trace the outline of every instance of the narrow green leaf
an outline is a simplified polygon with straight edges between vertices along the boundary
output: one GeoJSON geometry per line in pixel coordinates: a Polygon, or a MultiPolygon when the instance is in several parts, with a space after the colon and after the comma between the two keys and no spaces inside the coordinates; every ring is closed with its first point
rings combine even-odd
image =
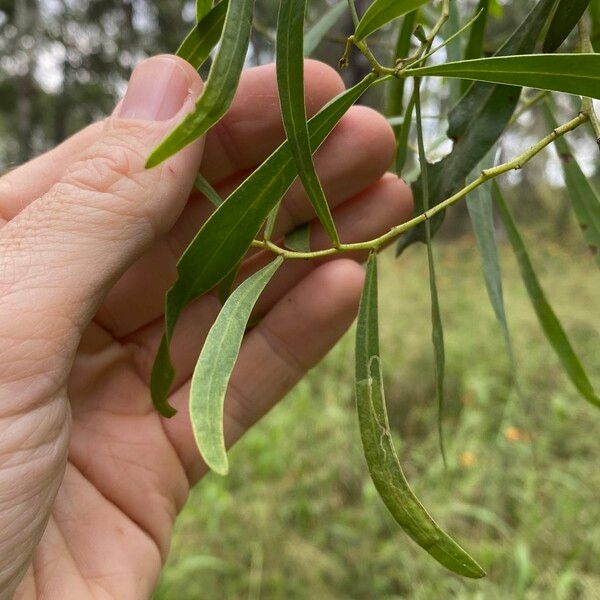
{"type": "MultiPolygon", "coordinates": [[[[166,330],[157,355],[152,373],[151,388],[153,401],[157,409],[165,416],[173,416],[174,412],[166,400],[174,375],[169,349],[170,340],[180,313],[188,303],[213,288],[241,261],[269,213],[293,183],[297,173],[287,140],[225,200],[206,222],[183,254],[178,264],[178,279],[167,294],[165,313],[166,330]]],[[[377,79],[376,75],[370,73],[359,84],[337,96],[309,121],[309,128],[312,152],[318,148],[348,109],[377,79]]]]}
{"type": "MultiPolygon", "coordinates": [[[[440,448],[445,466],[447,465],[443,431],[444,393],[445,365],[445,350],[443,330],[437,285],[430,224],[428,219],[425,224],[430,289],[432,325],[432,339],[434,350],[434,357],[436,381],[436,392],[438,408],[438,428],[440,448]]],[[[423,207],[425,212],[430,208],[429,199],[429,189],[427,161],[424,145],[420,93],[420,79],[414,79],[417,138],[420,168],[423,175],[422,183],[423,197],[423,207]]]]}
{"type": "Polygon", "coordinates": [[[546,336],[555,351],[572,383],[583,397],[592,404],[600,408],[600,398],[595,392],[581,362],[575,352],[561,324],[549,303],[541,286],[522,238],[518,230],[513,217],[504,199],[498,184],[494,181],[492,185],[492,193],[520,268],[522,278],[539,321],[546,336]]]}
{"type": "MultiPolygon", "coordinates": [[[[516,363],[506,314],[503,291],[501,267],[498,252],[495,235],[493,212],[493,201],[490,193],[489,186],[480,186],[470,193],[466,201],[469,215],[482,263],[483,274],[487,292],[493,310],[502,332],[514,381],[517,382],[516,363]]],[[[473,180],[485,168],[489,167],[493,161],[483,161],[474,176],[473,180]]]]}
{"type": "Polygon", "coordinates": [[[197,23],[201,22],[205,15],[212,9],[213,5],[213,0],[196,0],[196,21],[197,23]]]}
{"type": "Polygon", "coordinates": [[[552,53],[556,51],[576,26],[590,3],[590,0],[560,0],[550,24],[543,45],[543,52],[548,53],[552,53]]]}
{"type": "Polygon", "coordinates": [[[589,3],[589,11],[591,18],[592,24],[591,39],[593,47],[596,52],[600,52],[600,3],[596,0],[589,3]]]}
{"type": "MultiPolygon", "coordinates": [[[[404,18],[398,34],[394,54],[394,58],[407,58],[410,51],[412,35],[415,27],[418,11],[416,10],[407,14],[404,18]]],[[[404,110],[404,96],[406,79],[392,78],[387,85],[386,115],[391,116],[403,114],[404,110]]]]}
{"type": "Polygon", "coordinates": [[[494,57],[409,69],[408,74],[415,76],[440,76],[527,87],[566,93],[593,98],[600,98],[600,54],[554,54],[552,55],[539,55],[494,57]]]}
{"type": "Polygon", "coordinates": [[[397,145],[395,165],[396,173],[398,176],[402,176],[406,163],[408,155],[408,144],[411,130],[416,98],[416,89],[413,90],[406,109],[403,122],[396,135],[397,145]]]}
{"type": "Polygon", "coordinates": [[[235,95],[248,48],[255,0],[230,0],[220,41],[220,48],[211,67],[210,73],[202,94],[196,105],[195,110],[186,117],[161,143],[152,153],[147,162],[147,168],[151,168],[159,164],[203,135],[222,118],[229,108],[235,95]]]}
{"type": "Polygon", "coordinates": [[[222,0],[203,17],[192,29],[182,43],[177,52],[177,55],[186,60],[197,70],[204,64],[213,49],[217,44],[221,37],[229,0],[222,0]]]}
{"type": "Polygon", "coordinates": [[[354,38],[357,42],[363,39],[388,23],[416,9],[426,3],[429,0],[374,0],[365,13],[359,23],[355,31],[354,38]]]}
{"type": "MultiPolygon", "coordinates": [[[[443,30],[446,41],[450,38],[452,38],[450,42],[446,45],[447,59],[449,62],[454,61],[458,61],[462,59],[462,38],[460,35],[456,36],[461,27],[461,21],[459,8],[457,2],[450,2],[449,9],[449,18],[447,23],[443,30]]],[[[449,105],[452,107],[457,103],[461,95],[461,81],[452,79],[448,82],[449,88],[449,105]]]]}
{"type": "Polygon", "coordinates": [[[455,573],[472,578],[480,578],[486,575],[483,569],[450,537],[435,522],[412,491],[403,472],[392,440],[385,401],[379,351],[377,275],[377,258],[373,253],[369,259],[357,324],[355,367],[355,390],[360,431],[366,460],[372,480],[383,501],[396,521],[412,539],[443,565],[455,573]]]}
{"type": "Polygon", "coordinates": [[[223,414],[225,395],[251,313],[260,295],[283,261],[283,257],[279,257],[242,283],[229,297],[208,334],[192,377],[190,393],[190,417],[195,438],[201,454],[207,466],[218,474],[225,475],[228,471],[228,463],[223,430],[223,414]]]}
{"type": "MultiPolygon", "coordinates": [[[[513,86],[503,86],[484,83],[474,83],[449,114],[448,137],[454,141],[453,151],[441,161],[428,167],[429,171],[431,206],[436,205],[463,187],[466,178],[497,141],[509,122],[518,104],[521,90],[513,86]]],[[[504,56],[530,53],[534,50],[537,39],[554,7],[555,0],[540,0],[497,52],[495,56],[504,56]]],[[[414,242],[426,242],[424,225],[422,223],[400,238],[397,247],[398,255],[414,242]]],[[[412,185],[415,202],[415,214],[422,213],[421,188],[421,180],[412,185]]],[[[432,234],[436,233],[445,219],[443,211],[431,219],[432,234]]]]}
{"type": "Polygon", "coordinates": [[[233,287],[238,276],[242,264],[241,262],[236,265],[224,279],[219,283],[218,288],[218,295],[220,303],[223,305],[227,300],[230,296],[233,290],[233,287]]]}
{"type": "Polygon", "coordinates": [[[223,201],[222,199],[216,191],[206,179],[203,175],[199,173],[196,178],[195,185],[196,189],[201,193],[217,208],[223,201]]]}
{"type": "MultiPolygon", "coordinates": [[[[479,58],[483,55],[485,35],[487,26],[490,4],[490,0],[480,0],[476,9],[476,14],[481,13],[475,24],[471,29],[467,42],[463,58],[468,59],[474,59],[479,58]]],[[[466,80],[460,80],[461,90],[463,94],[467,91],[471,83],[466,80]]],[[[450,62],[456,60],[449,57],[450,62]]]]}
{"type": "MultiPolygon", "coordinates": [[[[591,182],[585,175],[572,152],[568,142],[562,137],[556,140],[555,144],[562,166],[566,184],[572,206],[587,243],[599,266],[600,266],[600,195],[591,182]]],[[[543,105],[544,115],[549,129],[556,129],[558,125],[549,105],[546,101],[543,105]]]]}
{"type": "Polygon", "coordinates": [[[276,66],[278,86],[283,122],[291,152],[301,181],[309,199],[319,219],[335,245],[339,245],[339,237],[324,192],[313,163],[306,116],[304,82],[303,31],[306,0],[281,0],[278,18],[276,54],[276,66]]]}
{"type": "Polygon", "coordinates": [[[310,222],[295,229],[290,233],[285,236],[285,246],[289,249],[294,251],[303,253],[311,251],[310,246],[311,229],[310,222]]]}
{"type": "Polygon", "coordinates": [[[303,52],[305,57],[311,56],[315,51],[327,34],[335,25],[348,8],[346,0],[341,0],[330,8],[317,20],[312,25],[306,33],[304,37],[304,48],[303,52]]]}

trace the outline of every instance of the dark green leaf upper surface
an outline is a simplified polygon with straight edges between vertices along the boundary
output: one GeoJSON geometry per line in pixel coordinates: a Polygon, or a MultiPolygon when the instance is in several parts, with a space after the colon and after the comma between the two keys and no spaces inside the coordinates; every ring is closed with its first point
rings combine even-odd
{"type": "Polygon", "coordinates": [[[560,0],[549,27],[543,45],[543,51],[547,53],[551,53],[556,51],[574,28],[583,15],[591,0],[560,0]]]}
{"type": "MultiPolygon", "coordinates": [[[[159,350],[152,373],[151,387],[153,400],[157,408],[165,415],[174,414],[167,403],[167,397],[174,374],[169,351],[169,343],[177,320],[184,307],[194,299],[213,288],[241,261],[266,218],[294,181],[296,172],[289,144],[285,141],[269,158],[246,179],[219,207],[204,224],[179,261],[177,281],[167,294],[165,311],[166,331],[159,350]]],[[[317,149],[348,109],[371,85],[377,78],[374,74],[369,74],[360,83],[336,97],[308,122],[312,152],[317,149]]]]}
{"type": "Polygon", "coordinates": [[[193,28],[184,40],[178,50],[177,55],[186,60],[195,68],[198,69],[202,66],[221,37],[229,0],[222,0],[203,17],[193,28]]]}
{"type": "Polygon", "coordinates": [[[279,257],[244,281],[228,298],[207,336],[192,378],[190,393],[190,417],[195,438],[202,456],[208,467],[222,475],[228,473],[228,466],[223,427],[223,409],[228,383],[236,361],[251,313],[260,295],[283,261],[283,258],[279,257]]]}
{"type": "Polygon", "coordinates": [[[276,69],[279,95],[284,127],[296,168],[309,200],[313,206],[318,217],[334,244],[339,244],[339,237],[325,195],[314,166],[306,119],[304,83],[303,30],[306,0],[281,0],[278,18],[276,60],[276,69]]]}
{"type": "Polygon", "coordinates": [[[355,40],[359,41],[390,22],[414,10],[429,0],[374,0],[364,14],[357,27],[354,36],[355,40]]]}
{"type": "Polygon", "coordinates": [[[171,134],[167,136],[153,152],[146,163],[148,168],[154,167],[197,139],[218,122],[227,111],[234,97],[242,70],[249,42],[254,4],[255,0],[230,0],[220,41],[220,49],[212,65],[210,73],[202,94],[196,105],[195,110],[186,117],[171,134]]]}
{"type": "Polygon", "coordinates": [[[438,76],[458,78],[525,87],[529,87],[552,91],[563,92],[593,98],[600,98],[600,54],[555,54],[550,55],[508,56],[485,58],[430,66],[409,70],[410,74],[416,76],[438,76]]]}

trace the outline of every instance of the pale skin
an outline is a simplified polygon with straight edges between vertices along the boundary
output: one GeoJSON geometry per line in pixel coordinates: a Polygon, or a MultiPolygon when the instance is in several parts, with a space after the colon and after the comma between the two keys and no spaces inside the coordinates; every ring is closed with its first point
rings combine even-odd
{"type": "MultiPolygon", "coordinates": [[[[223,121],[205,137],[151,171],[144,170],[145,160],[154,146],[193,106],[203,86],[195,70],[175,57],[163,56],[147,60],[134,71],[128,92],[111,117],[84,130],[54,150],[0,177],[0,598],[78,600],[85,598],[145,599],[151,595],[167,555],[174,522],[191,488],[207,472],[194,443],[186,406],[190,377],[204,338],[220,307],[215,294],[208,294],[191,305],[182,316],[172,346],[177,374],[170,401],[179,413],[168,421],[153,411],[148,386],[150,370],[163,328],[163,297],[174,280],[176,259],[212,210],[209,203],[191,189],[199,168],[224,197],[283,140],[273,65],[245,71],[234,105],[223,121]]],[[[224,427],[230,446],[290,390],[305,373],[319,361],[354,321],[363,281],[362,254],[312,264],[301,260],[286,263],[267,289],[257,308],[258,325],[247,333],[226,399],[224,427]]],[[[374,238],[411,216],[413,203],[407,185],[386,171],[393,157],[394,137],[384,118],[368,108],[355,107],[346,115],[316,155],[316,163],[344,243],[374,238]]],[[[325,64],[306,62],[307,111],[312,114],[343,88],[339,76],[325,64]]],[[[274,240],[315,215],[297,183],[286,196],[274,240]]],[[[312,248],[328,247],[326,234],[314,223],[312,248]]],[[[254,254],[243,267],[246,277],[269,257],[254,254]]]]}

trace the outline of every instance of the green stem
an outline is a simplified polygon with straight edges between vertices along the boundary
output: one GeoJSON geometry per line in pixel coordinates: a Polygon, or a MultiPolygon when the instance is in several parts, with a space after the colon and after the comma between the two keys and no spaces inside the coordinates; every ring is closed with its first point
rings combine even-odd
{"type": "Polygon", "coordinates": [[[268,240],[254,240],[252,247],[270,251],[287,259],[315,259],[334,255],[346,252],[367,251],[379,251],[383,246],[388,244],[405,232],[424,222],[455,204],[477,188],[489,181],[512,170],[519,170],[545,148],[561,137],[589,121],[589,115],[582,113],[576,117],[554,130],[528,150],[512,160],[492,168],[484,170],[478,178],[449,198],[410,220],[394,227],[381,236],[365,242],[342,244],[338,247],[311,252],[298,252],[290,251],[280,247],[268,240]]]}

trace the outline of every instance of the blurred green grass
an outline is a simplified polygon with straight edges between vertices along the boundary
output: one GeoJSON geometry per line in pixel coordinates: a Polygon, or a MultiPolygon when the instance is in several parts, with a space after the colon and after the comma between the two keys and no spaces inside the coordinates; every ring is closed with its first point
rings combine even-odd
{"type": "MultiPolygon", "coordinates": [[[[385,598],[532,599],[600,599],[600,481],[598,433],[600,413],[577,396],[538,326],[508,247],[501,248],[506,300],[525,405],[516,397],[500,333],[486,296],[474,242],[467,237],[457,242],[436,245],[447,350],[447,401],[444,422],[449,458],[448,470],[444,472],[437,440],[426,258],[422,247],[411,249],[399,262],[386,254],[380,272],[381,336],[390,420],[407,477],[435,518],[472,552],[488,571],[487,579],[467,582],[445,571],[398,529],[379,500],[365,468],[354,410],[352,331],[287,398],[231,452],[231,475],[225,479],[211,474],[194,490],[176,528],[171,554],[155,596],[156,600],[237,599],[385,598]]],[[[596,385],[600,388],[599,276],[593,261],[580,246],[567,248],[527,236],[542,283],[596,385]]]]}

